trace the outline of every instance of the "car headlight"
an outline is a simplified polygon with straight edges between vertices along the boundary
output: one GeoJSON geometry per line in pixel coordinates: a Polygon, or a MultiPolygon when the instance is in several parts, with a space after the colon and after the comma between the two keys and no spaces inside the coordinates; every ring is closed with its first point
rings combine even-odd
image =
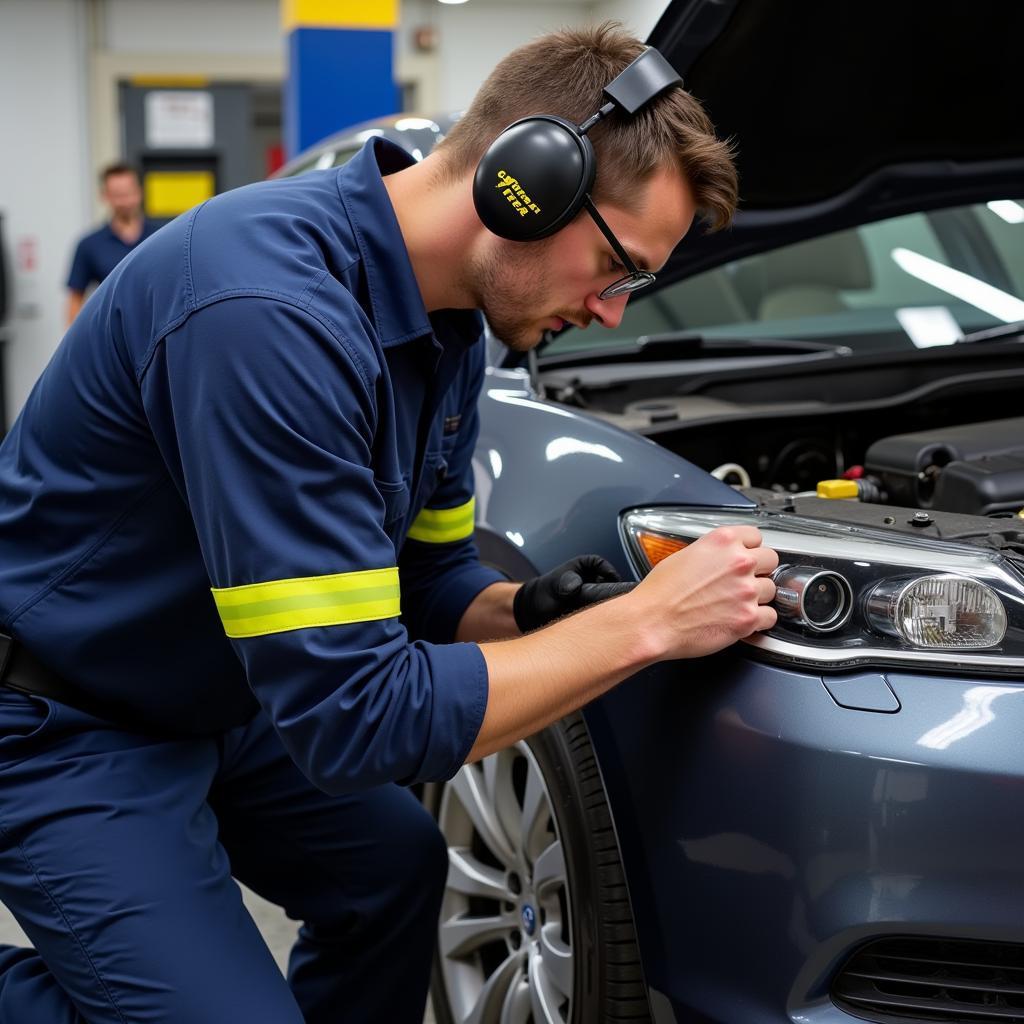
{"type": "Polygon", "coordinates": [[[764,543],[779,552],[780,566],[776,573],[778,624],[771,630],[746,641],[765,657],[824,670],[844,670],[863,665],[928,666],[1024,675],[1024,573],[1001,552],[951,542],[817,520],[788,513],[763,510],[665,508],[632,510],[621,518],[622,536],[635,570],[642,577],[658,561],[718,526],[754,525],[762,531],[764,543]]]}

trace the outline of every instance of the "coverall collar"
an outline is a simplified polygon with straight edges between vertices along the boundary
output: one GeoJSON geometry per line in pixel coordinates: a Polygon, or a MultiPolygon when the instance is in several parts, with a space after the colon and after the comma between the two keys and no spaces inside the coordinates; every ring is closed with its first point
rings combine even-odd
{"type": "Polygon", "coordinates": [[[388,348],[427,335],[434,335],[442,344],[450,340],[467,346],[478,340],[482,329],[481,315],[473,310],[439,310],[431,317],[427,313],[390,197],[383,183],[383,176],[411,166],[416,161],[400,147],[380,137],[370,140],[339,172],[339,190],[362,256],[376,328],[383,347],[388,348]]]}

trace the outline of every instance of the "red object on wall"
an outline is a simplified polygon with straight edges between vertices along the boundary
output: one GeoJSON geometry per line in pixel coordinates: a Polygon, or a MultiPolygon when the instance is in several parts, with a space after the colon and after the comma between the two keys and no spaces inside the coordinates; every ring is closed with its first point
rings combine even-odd
{"type": "Polygon", "coordinates": [[[265,156],[266,162],[266,173],[268,177],[283,165],[285,161],[283,145],[279,142],[267,147],[265,156]]]}
{"type": "Polygon", "coordinates": [[[32,236],[23,236],[16,242],[18,269],[22,272],[32,272],[36,270],[37,264],[38,238],[32,236]]]}

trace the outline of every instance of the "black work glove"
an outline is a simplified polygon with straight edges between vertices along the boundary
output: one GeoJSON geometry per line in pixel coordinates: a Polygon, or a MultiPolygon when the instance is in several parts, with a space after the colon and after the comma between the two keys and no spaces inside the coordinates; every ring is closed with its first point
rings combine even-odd
{"type": "MultiPolygon", "coordinates": [[[[584,594],[584,585],[616,583],[620,578],[614,567],[601,556],[591,554],[575,557],[548,573],[526,581],[514,596],[513,613],[517,626],[524,633],[541,627],[600,598],[590,586],[584,594]]],[[[610,591],[601,596],[614,596],[610,591]]]]}

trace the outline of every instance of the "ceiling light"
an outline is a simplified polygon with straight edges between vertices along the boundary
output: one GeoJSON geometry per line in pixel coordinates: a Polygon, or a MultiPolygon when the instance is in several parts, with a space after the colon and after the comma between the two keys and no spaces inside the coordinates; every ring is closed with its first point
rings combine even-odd
{"type": "Polygon", "coordinates": [[[1024,207],[1019,203],[1012,200],[1005,200],[1001,201],[994,201],[987,203],[988,209],[1010,224],[1017,224],[1024,223],[1024,207]]]}
{"type": "Polygon", "coordinates": [[[939,262],[905,248],[894,248],[890,254],[895,263],[907,273],[1007,323],[1024,319],[1024,301],[1004,291],[939,262]]]}

